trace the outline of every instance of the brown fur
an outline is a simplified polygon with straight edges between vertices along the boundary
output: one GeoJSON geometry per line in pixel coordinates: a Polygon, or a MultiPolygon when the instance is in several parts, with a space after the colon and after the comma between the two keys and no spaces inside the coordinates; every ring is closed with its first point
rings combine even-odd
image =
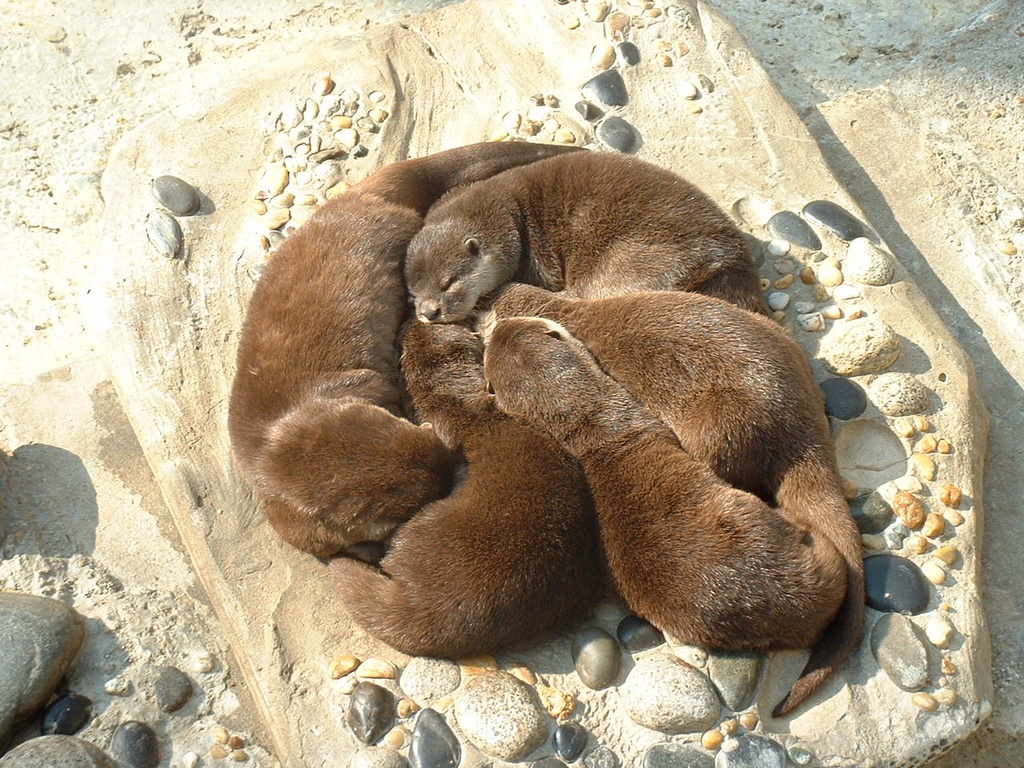
{"type": "Polygon", "coordinates": [[[453,186],[479,180],[511,167],[569,151],[566,147],[515,143],[474,145],[389,165],[329,202],[282,244],[256,286],[241,333],[236,372],[229,404],[229,435],[240,467],[265,503],[270,522],[285,541],[312,553],[326,556],[362,539],[379,539],[426,503],[449,493],[454,459],[435,435],[400,418],[402,396],[394,341],[408,303],[401,270],[406,246],[420,227],[427,208],[453,186]]]}
{"type": "Polygon", "coordinates": [[[684,450],[697,461],[708,466],[726,483],[758,496],[795,525],[834,545],[846,562],[846,598],[843,608],[816,645],[800,679],[775,712],[782,716],[796,707],[856,649],[861,637],[864,612],[864,580],[860,538],[845,501],[823,400],[803,350],[785,331],[767,319],[745,313],[716,300],[687,293],[653,293],[589,301],[565,299],[529,286],[515,285],[501,290],[492,306],[495,316],[539,315],[561,323],[589,349],[604,370],[673,429],[684,450]]]}
{"type": "Polygon", "coordinates": [[[596,525],[587,484],[580,466],[546,433],[499,412],[484,386],[481,344],[469,330],[457,325],[427,325],[413,321],[404,333],[402,365],[418,416],[431,421],[444,440],[463,454],[467,463],[466,477],[450,496],[430,504],[395,531],[379,570],[345,557],[332,562],[342,600],[358,624],[393,647],[410,654],[455,657],[493,652],[585,619],[602,592],[596,525]]]}
{"type": "Polygon", "coordinates": [[[670,171],[632,157],[610,153],[584,152],[550,159],[504,173],[446,196],[426,215],[425,224],[409,245],[405,275],[421,321],[452,322],[467,318],[481,298],[508,281],[528,283],[581,298],[598,298],[642,291],[665,290],[694,291],[724,299],[749,310],[767,314],[758,275],[741,232],[704,192],[670,171]]]}

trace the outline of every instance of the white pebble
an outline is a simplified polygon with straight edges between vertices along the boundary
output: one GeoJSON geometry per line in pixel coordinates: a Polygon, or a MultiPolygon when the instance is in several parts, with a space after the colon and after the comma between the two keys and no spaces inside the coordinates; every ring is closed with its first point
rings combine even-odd
{"type": "Polygon", "coordinates": [[[104,690],[108,695],[117,696],[124,696],[129,695],[132,689],[132,685],[130,681],[122,677],[118,676],[109,680],[104,683],[104,690]]]}
{"type": "Polygon", "coordinates": [[[768,244],[769,253],[774,256],[782,256],[788,254],[792,248],[788,241],[780,239],[772,239],[768,244]]]}
{"type": "Polygon", "coordinates": [[[847,301],[859,298],[861,297],[861,293],[856,287],[849,285],[837,285],[833,292],[833,297],[839,301],[847,301]]]}
{"type": "Polygon", "coordinates": [[[213,657],[209,652],[204,651],[196,654],[192,661],[192,670],[197,673],[201,674],[211,672],[215,665],[213,657]]]}
{"type": "Polygon", "coordinates": [[[382,103],[386,98],[386,94],[380,91],[372,91],[368,97],[371,103],[376,104],[382,103]]]}
{"type": "Polygon", "coordinates": [[[195,768],[199,765],[200,757],[195,751],[189,751],[182,756],[182,764],[183,768],[195,768]]]}
{"type": "Polygon", "coordinates": [[[602,43],[595,46],[591,51],[590,60],[592,66],[597,69],[606,70],[610,68],[615,62],[615,49],[610,45],[606,43],[602,43]]]}
{"type": "Polygon", "coordinates": [[[502,118],[502,123],[508,130],[517,130],[520,126],[522,122],[522,115],[515,111],[511,111],[504,114],[502,118]]]}
{"type": "Polygon", "coordinates": [[[893,278],[895,272],[893,259],[890,255],[878,248],[865,237],[859,237],[850,242],[844,264],[847,274],[854,280],[868,285],[879,286],[889,283],[893,278]]]}
{"type": "Polygon", "coordinates": [[[912,493],[920,493],[923,489],[923,485],[919,479],[912,475],[905,475],[893,481],[894,485],[900,490],[912,493]]]}
{"type": "Polygon", "coordinates": [[[843,316],[843,310],[838,306],[833,304],[822,308],[821,313],[826,319],[835,320],[841,319],[843,316]]]}
{"type": "Polygon", "coordinates": [[[799,301],[794,304],[795,311],[799,314],[809,314],[817,310],[817,305],[813,302],[803,301],[799,301]]]}
{"type": "Polygon", "coordinates": [[[698,94],[698,90],[693,84],[687,81],[682,81],[679,86],[679,91],[682,98],[689,100],[697,99],[698,94]]]}
{"type": "Polygon", "coordinates": [[[783,310],[789,305],[790,297],[788,293],[776,291],[767,295],[767,302],[770,308],[775,311],[779,311],[783,310]]]}
{"type": "Polygon", "coordinates": [[[955,631],[952,625],[943,617],[936,615],[931,618],[925,628],[925,633],[927,637],[936,647],[945,648],[949,645],[955,631]]]}
{"type": "Polygon", "coordinates": [[[797,322],[802,330],[806,332],[817,332],[822,331],[826,328],[825,318],[821,312],[812,312],[814,313],[800,314],[797,317],[797,322]]]}
{"type": "Polygon", "coordinates": [[[835,287],[843,284],[843,274],[838,264],[835,260],[830,258],[821,263],[818,268],[817,273],[818,280],[822,285],[830,287],[835,287]]]}
{"type": "Polygon", "coordinates": [[[282,111],[280,120],[282,129],[286,131],[290,131],[301,123],[303,118],[303,114],[295,104],[288,104],[282,111]]]}

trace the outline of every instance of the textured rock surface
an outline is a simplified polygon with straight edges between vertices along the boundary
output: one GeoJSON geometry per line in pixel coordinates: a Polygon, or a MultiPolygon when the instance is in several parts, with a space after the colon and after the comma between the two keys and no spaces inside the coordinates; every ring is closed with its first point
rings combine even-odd
{"type": "Polygon", "coordinates": [[[50,735],[32,739],[16,747],[0,758],[0,767],[5,768],[120,768],[115,760],[100,748],[90,742],[70,736],[50,735]]]}

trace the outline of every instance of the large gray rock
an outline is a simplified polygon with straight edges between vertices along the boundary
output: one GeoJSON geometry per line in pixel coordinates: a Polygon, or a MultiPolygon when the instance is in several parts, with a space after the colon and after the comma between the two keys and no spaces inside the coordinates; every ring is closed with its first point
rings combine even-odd
{"type": "Polygon", "coordinates": [[[119,768],[118,763],[99,747],[85,740],[70,736],[58,735],[37,737],[21,744],[0,758],[0,768],[119,768]]]}

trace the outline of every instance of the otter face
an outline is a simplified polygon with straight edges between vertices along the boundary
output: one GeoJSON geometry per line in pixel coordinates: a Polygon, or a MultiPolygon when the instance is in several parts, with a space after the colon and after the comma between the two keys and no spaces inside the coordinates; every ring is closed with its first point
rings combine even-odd
{"type": "Polygon", "coordinates": [[[480,297],[494,289],[501,281],[485,248],[480,237],[468,229],[449,222],[427,225],[413,238],[408,247],[405,265],[406,283],[414,301],[417,319],[423,322],[438,323],[450,323],[462,320],[471,314],[480,297]]]}

